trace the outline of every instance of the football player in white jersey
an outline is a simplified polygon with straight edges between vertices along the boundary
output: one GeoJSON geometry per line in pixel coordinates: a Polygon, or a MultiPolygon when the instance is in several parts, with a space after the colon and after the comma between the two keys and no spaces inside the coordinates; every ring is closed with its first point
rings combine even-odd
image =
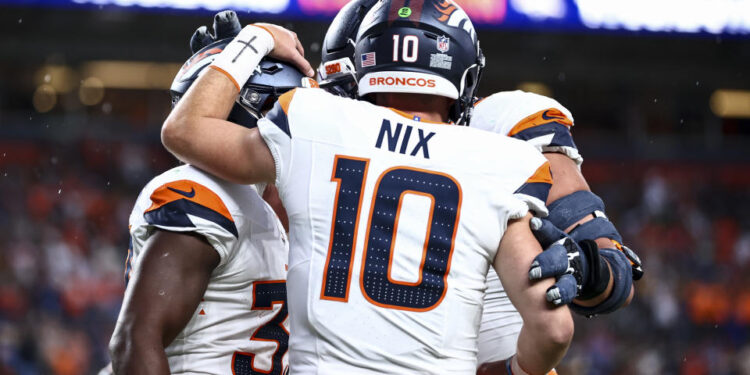
{"type": "Polygon", "coordinates": [[[529,281],[528,270],[541,248],[529,229],[530,211],[545,215],[544,203],[551,181],[547,160],[531,146],[510,138],[446,124],[461,117],[470,106],[483,61],[471,22],[452,1],[425,0],[408,7],[403,1],[381,1],[367,14],[357,42],[359,93],[393,109],[330,95],[320,90],[299,90],[284,95],[257,131],[242,128],[220,119],[237,95],[244,67],[275,46],[252,28],[245,28],[214,63],[215,69],[200,78],[164,124],[162,136],[166,147],[184,160],[235,182],[276,182],[290,219],[291,244],[288,283],[291,316],[290,371],[295,373],[475,373],[476,345],[486,273],[491,263],[497,269],[509,295],[526,322],[519,337],[517,354],[508,366],[513,373],[545,373],[560,361],[572,337],[572,319],[566,306],[554,307],[543,296],[554,280],[529,281]],[[251,50],[243,47],[256,40],[251,50]]]}
{"type": "MultiPolygon", "coordinates": [[[[604,203],[591,192],[579,169],[583,160],[574,143],[570,131],[573,125],[573,118],[570,112],[553,99],[520,91],[497,93],[477,103],[470,121],[472,127],[524,140],[540,150],[550,162],[555,179],[547,201],[550,205],[552,223],[570,234],[575,241],[595,240],[600,250],[590,242],[582,242],[585,261],[571,263],[572,266],[581,268],[579,274],[586,273],[587,281],[576,294],[569,284],[562,294],[568,294],[569,298],[560,298],[558,291],[550,290],[551,300],[567,303],[575,296],[580,296],[572,306],[576,312],[585,315],[608,313],[626,305],[632,296],[632,280],[641,278],[643,272],[637,256],[625,246],[618,232],[604,214],[604,203]]],[[[368,10],[378,0],[353,0],[341,9],[329,28],[322,46],[322,63],[319,70],[321,87],[343,96],[356,97],[356,78],[354,48],[352,44],[357,28],[368,10]]],[[[479,359],[481,363],[507,358],[514,353],[522,322],[520,316],[509,300],[492,268],[488,276],[488,285],[479,344],[479,359]]],[[[548,276],[555,275],[551,268],[566,270],[567,254],[553,251],[542,255],[540,275],[548,276]]],[[[548,228],[538,236],[546,243],[560,234],[548,228]]],[[[486,366],[484,370],[491,370],[493,366],[486,366]]]]}
{"type": "MultiPolygon", "coordinates": [[[[110,345],[114,374],[284,374],[287,366],[288,325],[285,287],[288,245],[284,228],[272,209],[261,197],[263,187],[228,183],[190,165],[182,165],[155,177],[141,192],[129,219],[131,243],[127,261],[126,278],[128,282],[125,298],[110,345]]],[[[281,93],[302,85],[304,76],[292,66],[268,59],[262,62],[253,76],[243,87],[243,95],[234,105],[229,117],[233,122],[247,126],[254,126],[264,109],[270,106],[281,93]]],[[[173,102],[177,102],[189,87],[232,39],[211,43],[188,60],[176,77],[171,90],[173,102]]],[[[237,17],[232,13],[221,13],[217,17],[237,17]]]]}

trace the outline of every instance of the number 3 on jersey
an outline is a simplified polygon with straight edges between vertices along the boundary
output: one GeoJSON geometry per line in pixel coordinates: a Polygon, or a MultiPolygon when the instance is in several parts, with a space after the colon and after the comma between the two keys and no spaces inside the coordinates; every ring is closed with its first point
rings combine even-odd
{"type": "MultiPolygon", "coordinates": [[[[427,311],[437,307],[444,297],[461,205],[461,190],[457,181],[451,176],[436,172],[406,167],[396,167],[385,171],[379,177],[375,186],[369,217],[360,276],[360,289],[369,302],[382,307],[414,311],[427,311]],[[394,247],[403,198],[409,194],[419,195],[429,198],[431,203],[421,260],[418,280],[413,283],[394,280],[391,275],[393,265],[394,247]]],[[[321,298],[344,302],[348,301],[359,217],[369,160],[337,155],[334,162],[332,180],[338,184],[334,205],[328,257],[324,271],[321,298]]]]}
{"type": "Polygon", "coordinates": [[[253,334],[250,340],[271,342],[275,343],[276,348],[271,357],[270,370],[259,369],[255,365],[256,353],[234,352],[231,365],[232,375],[280,375],[285,372],[282,363],[283,356],[287,353],[289,333],[283,325],[288,315],[286,301],[286,282],[282,280],[271,280],[269,281],[257,281],[253,283],[253,301],[252,310],[273,310],[275,304],[282,306],[270,321],[259,327],[253,334]]]}

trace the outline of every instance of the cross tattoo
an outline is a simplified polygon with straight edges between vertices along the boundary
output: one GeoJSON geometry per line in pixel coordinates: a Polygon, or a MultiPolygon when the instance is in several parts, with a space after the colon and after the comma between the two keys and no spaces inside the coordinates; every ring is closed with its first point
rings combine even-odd
{"type": "Polygon", "coordinates": [[[245,45],[242,49],[232,61],[232,63],[235,63],[239,57],[243,54],[246,49],[249,48],[255,53],[258,54],[258,52],[255,47],[251,44],[256,40],[257,36],[253,36],[248,42],[238,41],[240,43],[245,45]]]}

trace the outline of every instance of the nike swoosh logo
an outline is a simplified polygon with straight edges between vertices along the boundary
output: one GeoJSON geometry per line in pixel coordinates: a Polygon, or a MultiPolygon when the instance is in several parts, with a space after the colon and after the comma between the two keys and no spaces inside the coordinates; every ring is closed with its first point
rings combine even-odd
{"type": "Polygon", "coordinates": [[[563,116],[549,116],[547,113],[551,111],[549,110],[543,112],[542,117],[545,120],[554,120],[565,119],[565,117],[563,116]]]}
{"type": "Polygon", "coordinates": [[[194,188],[191,188],[191,191],[189,192],[184,191],[176,189],[171,187],[166,187],[170,190],[176,193],[186,197],[188,198],[192,198],[194,197],[196,193],[194,188]]]}

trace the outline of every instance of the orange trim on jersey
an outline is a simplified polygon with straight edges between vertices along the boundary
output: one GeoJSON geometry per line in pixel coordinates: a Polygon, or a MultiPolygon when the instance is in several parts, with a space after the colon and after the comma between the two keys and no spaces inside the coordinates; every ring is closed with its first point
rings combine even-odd
{"type": "Polygon", "coordinates": [[[394,224],[393,233],[391,241],[390,252],[387,271],[387,278],[390,283],[407,286],[417,286],[422,283],[424,265],[426,260],[429,237],[431,230],[432,222],[434,214],[435,203],[435,199],[433,195],[427,193],[411,190],[405,190],[400,195],[394,224]],[[394,280],[391,275],[395,243],[398,231],[397,232],[403,199],[406,194],[411,194],[418,195],[430,198],[431,202],[430,211],[427,228],[426,230],[422,255],[419,268],[419,276],[417,282],[409,282],[394,280]]]}
{"type": "MultiPolygon", "coordinates": [[[[267,374],[272,373],[274,365],[272,359],[271,364],[271,370],[263,370],[256,368],[254,363],[257,356],[256,353],[247,352],[235,351],[232,356],[231,367],[232,375],[239,375],[235,373],[235,366],[236,356],[239,354],[246,356],[252,357],[251,363],[251,367],[252,371],[267,374]]],[[[268,342],[268,341],[277,342],[276,349],[271,357],[273,359],[273,355],[274,357],[278,351],[279,343],[277,340],[257,339],[257,338],[253,340],[268,342]]],[[[283,374],[283,368],[281,372],[283,374]]]]}
{"type": "Polygon", "coordinates": [[[278,102],[284,112],[288,117],[289,114],[289,108],[294,95],[295,94],[297,89],[293,89],[285,93],[279,97],[278,102]]]}
{"type": "Polygon", "coordinates": [[[419,121],[415,120],[415,116],[403,111],[390,107],[385,107],[388,109],[403,117],[404,117],[413,121],[424,123],[440,125],[452,125],[449,123],[437,122],[421,119],[419,121]]]}
{"type": "Polygon", "coordinates": [[[370,159],[351,157],[352,156],[336,155],[333,163],[334,167],[332,171],[331,181],[336,182],[336,193],[334,199],[334,204],[331,223],[331,230],[329,236],[329,242],[328,251],[323,274],[320,297],[323,300],[328,300],[344,302],[348,302],[354,260],[355,256],[359,221],[361,208],[364,195],[365,181],[367,177],[370,159]],[[336,171],[339,158],[343,158],[351,160],[356,160],[365,162],[365,166],[362,180],[362,190],[360,193],[360,199],[358,203],[356,216],[354,227],[354,233],[352,241],[351,254],[349,264],[349,272],[347,277],[346,292],[344,298],[325,296],[325,288],[327,281],[327,271],[329,267],[332,250],[336,218],[338,206],[339,193],[341,188],[341,179],[336,177],[336,171]]]}
{"type": "Polygon", "coordinates": [[[551,123],[559,123],[569,127],[573,127],[573,122],[560,110],[553,108],[549,108],[530,115],[522,120],[512,128],[508,134],[508,136],[513,136],[525,130],[538,126],[551,123]]]}
{"type": "Polygon", "coordinates": [[[167,183],[157,188],[151,195],[152,205],[144,212],[149,212],[158,209],[167,204],[182,199],[193,202],[210,209],[228,219],[229,221],[234,222],[232,216],[220,197],[208,188],[191,180],[180,180],[167,183]]]}
{"type": "Polygon", "coordinates": [[[543,183],[552,184],[553,182],[552,174],[550,164],[549,162],[545,162],[544,164],[537,169],[534,173],[525,183],[543,183]]]}
{"type": "Polygon", "coordinates": [[[215,65],[209,65],[209,68],[211,68],[226,76],[233,84],[236,88],[238,92],[242,90],[240,86],[233,76],[223,69],[215,65]]]}
{"type": "MultiPolygon", "coordinates": [[[[453,176],[444,173],[411,167],[402,166],[398,167],[393,167],[385,171],[379,176],[374,188],[373,199],[372,198],[371,208],[368,220],[367,231],[362,258],[359,282],[361,293],[368,302],[380,307],[399,310],[419,312],[426,312],[432,310],[441,304],[447,292],[448,288],[447,276],[450,272],[453,253],[460,218],[460,214],[463,194],[461,186],[453,176]],[[458,188],[459,196],[456,212],[456,218],[454,224],[454,231],[451,240],[451,246],[445,272],[443,276],[443,280],[444,286],[442,295],[436,303],[427,308],[413,308],[394,305],[382,304],[370,298],[364,289],[364,272],[370,235],[370,231],[375,201],[377,197],[377,191],[384,176],[391,171],[400,169],[411,170],[431,174],[444,176],[452,180],[458,188]]],[[[427,236],[430,235],[428,230],[427,236]]]]}

